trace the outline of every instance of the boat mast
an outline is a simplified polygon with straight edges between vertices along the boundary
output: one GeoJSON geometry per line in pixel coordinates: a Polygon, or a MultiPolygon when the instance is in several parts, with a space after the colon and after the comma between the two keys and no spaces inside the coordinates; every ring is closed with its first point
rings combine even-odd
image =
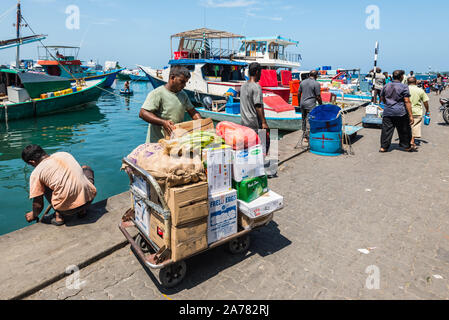
{"type": "MultiPolygon", "coordinates": [[[[18,0],[17,9],[17,13],[16,32],[16,38],[19,39],[20,39],[20,35],[21,19],[21,9],[20,0],[18,0]]],[[[20,67],[20,45],[18,45],[16,49],[17,50],[16,55],[16,68],[19,69],[20,67]]]]}

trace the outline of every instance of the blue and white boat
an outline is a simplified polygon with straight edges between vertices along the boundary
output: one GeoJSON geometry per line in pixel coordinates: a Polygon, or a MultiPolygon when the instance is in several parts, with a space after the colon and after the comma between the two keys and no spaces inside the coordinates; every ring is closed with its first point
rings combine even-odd
{"type": "MultiPolygon", "coordinates": [[[[245,74],[245,69],[249,64],[245,61],[238,61],[231,59],[235,53],[221,48],[217,49],[209,45],[209,40],[244,37],[227,32],[202,28],[185,32],[172,36],[180,38],[178,50],[175,54],[175,59],[170,60],[168,67],[161,69],[155,69],[143,66],[138,66],[147,76],[154,88],[164,85],[168,82],[171,66],[184,66],[190,71],[191,77],[184,89],[192,102],[203,117],[207,117],[217,121],[231,121],[237,123],[241,122],[240,112],[235,110],[228,112],[225,107],[230,96],[234,96],[235,104],[239,104],[239,95],[241,87],[246,81],[245,74]]],[[[296,113],[294,107],[275,94],[267,92],[264,96],[265,115],[270,128],[284,130],[293,131],[301,129],[302,119],[301,115],[296,113]]]]}

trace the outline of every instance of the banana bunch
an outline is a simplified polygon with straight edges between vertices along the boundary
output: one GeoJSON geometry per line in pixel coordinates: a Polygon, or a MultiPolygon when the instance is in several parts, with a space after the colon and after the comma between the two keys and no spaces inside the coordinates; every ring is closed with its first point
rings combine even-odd
{"type": "Polygon", "coordinates": [[[170,154],[175,154],[179,156],[184,155],[201,155],[202,149],[205,149],[207,147],[214,147],[222,145],[224,143],[222,138],[211,131],[196,131],[196,132],[185,135],[175,140],[172,140],[171,143],[173,144],[171,149],[170,154]]]}

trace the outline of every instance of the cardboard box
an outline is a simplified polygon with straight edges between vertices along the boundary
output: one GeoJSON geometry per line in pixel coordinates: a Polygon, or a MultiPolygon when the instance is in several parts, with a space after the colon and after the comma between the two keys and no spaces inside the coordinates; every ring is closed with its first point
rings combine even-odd
{"type": "Polygon", "coordinates": [[[218,193],[209,195],[209,211],[207,232],[208,244],[210,244],[237,233],[237,194],[236,190],[227,191],[227,192],[218,193]]]}
{"type": "Polygon", "coordinates": [[[261,176],[253,178],[249,178],[245,179],[240,182],[233,181],[233,186],[237,191],[237,199],[247,202],[251,202],[255,200],[264,194],[268,192],[268,180],[266,175],[261,176]]]}
{"type": "Polygon", "coordinates": [[[250,218],[254,219],[263,216],[267,215],[280,209],[283,207],[283,197],[274,192],[270,190],[269,192],[263,195],[257,199],[249,203],[243,202],[245,201],[238,200],[238,210],[246,215],[250,218]]]}
{"type": "Polygon", "coordinates": [[[264,162],[263,150],[262,145],[257,145],[248,149],[238,150],[232,151],[233,159],[232,158],[233,172],[233,178],[236,182],[240,182],[245,179],[257,177],[265,175],[264,162]]]}
{"type": "Polygon", "coordinates": [[[254,219],[250,218],[241,212],[239,212],[238,215],[238,224],[244,229],[252,228],[250,229],[252,229],[266,224],[273,219],[274,212],[267,215],[261,216],[257,218],[254,219]]]}
{"type": "Polygon", "coordinates": [[[209,194],[224,192],[232,190],[232,149],[229,147],[223,147],[225,148],[203,149],[203,160],[205,164],[206,168],[208,184],[209,188],[209,194]]]}
{"type": "MultiPolygon", "coordinates": [[[[176,227],[172,225],[171,232],[171,259],[174,261],[179,261],[186,257],[206,249],[208,245],[207,240],[207,218],[204,218],[176,227]]],[[[165,246],[165,238],[167,235],[163,218],[156,214],[151,214],[150,221],[150,239],[159,247],[165,246]]]]}
{"type": "Polygon", "coordinates": [[[169,188],[165,192],[165,199],[172,215],[172,224],[176,226],[208,216],[208,206],[207,202],[208,194],[208,182],[199,182],[199,183],[169,188]]]}
{"type": "Polygon", "coordinates": [[[195,120],[179,123],[175,125],[176,129],[172,132],[171,137],[166,131],[165,134],[165,139],[172,139],[180,137],[187,133],[193,133],[195,129],[196,130],[206,131],[207,130],[214,130],[214,126],[213,121],[211,118],[196,120],[195,120]]]}

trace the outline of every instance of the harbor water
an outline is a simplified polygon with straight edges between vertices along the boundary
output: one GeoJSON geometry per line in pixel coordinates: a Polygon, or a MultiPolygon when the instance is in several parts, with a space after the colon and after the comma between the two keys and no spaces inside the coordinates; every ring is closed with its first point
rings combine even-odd
{"type": "Polygon", "coordinates": [[[103,93],[98,102],[83,109],[39,118],[22,120],[0,124],[0,235],[28,226],[24,215],[31,210],[32,202],[29,198],[29,178],[33,168],[22,161],[21,156],[22,149],[29,144],[40,144],[48,154],[63,151],[71,153],[81,165],[85,164],[91,166],[95,172],[95,182],[98,192],[95,202],[127,190],[129,181],[128,177],[125,173],[120,171],[121,159],[128,154],[137,146],[145,142],[147,131],[147,124],[138,117],[140,108],[147,95],[153,89],[149,82],[131,82],[131,87],[134,91],[134,95],[130,97],[119,96],[119,92],[125,82],[117,81],[114,89],[108,89],[103,93]]]}
{"type": "MultiPolygon", "coordinates": [[[[30,144],[38,144],[49,154],[61,151],[69,152],[76,158],[81,165],[88,165],[92,167],[95,173],[95,184],[98,192],[94,202],[99,201],[128,190],[129,186],[129,179],[126,173],[120,171],[121,160],[140,144],[145,143],[147,132],[148,124],[139,118],[139,111],[148,94],[153,88],[149,82],[131,82],[131,88],[135,94],[131,96],[120,96],[120,91],[124,86],[124,81],[116,81],[112,89],[106,89],[96,104],[92,104],[84,109],[42,117],[21,120],[0,124],[0,235],[28,226],[24,216],[32,209],[32,202],[29,198],[29,177],[34,168],[25,164],[21,158],[21,153],[24,147],[30,144]]],[[[278,138],[282,138],[287,132],[278,131],[278,138]]],[[[191,120],[190,116],[186,113],[185,121],[191,120]]]]}

